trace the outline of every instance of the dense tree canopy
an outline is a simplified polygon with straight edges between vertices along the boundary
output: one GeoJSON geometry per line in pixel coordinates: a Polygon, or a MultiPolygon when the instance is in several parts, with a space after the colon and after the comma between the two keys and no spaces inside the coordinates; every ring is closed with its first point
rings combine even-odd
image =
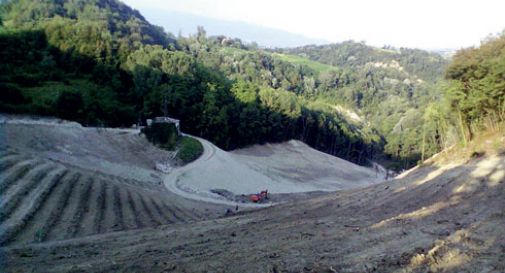
{"type": "Polygon", "coordinates": [[[1,5],[1,16],[5,28],[0,28],[0,111],[54,115],[79,121],[86,125],[128,126],[162,114],[166,109],[170,115],[180,119],[183,131],[207,138],[223,148],[230,149],[258,143],[299,139],[320,150],[363,164],[378,158],[400,162],[397,167],[406,167],[435,152],[442,146],[440,137],[431,137],[444,131],[444,117],[437,116],[438,105],[429,106],[441,98],[437,82],[447,62],[438,55],[419,50],[386,48],[380,49],[353,42],[317,47],[313,46],[272,51],[259,49],[257,45],[222,36],[208,37],[203,27],[198,28],[195,35],[177,38],[150,24],[136,11],[115,0],[87,0],[51,1],[10,0],[1,5]]]}
{"type": "Polygon", "coordinates": [[[314,96],[336,105],[343,105],[350,109],[354,109],[360,113],[380,135],[385,143],[384,150],[386,157],[397,161],[396,168],[406,168],[414,164],[424,155],[428,156],[437,151],[435,143],[424,143],[422,137],[425,124],[423,117],[428,106],[435,101],[440,101],[442,94],[438,85],[441,80],[443,71],[447,65],[447,61],[439,55],[420,50],[403,48],[397,49],[391,47],[375,48],[362,43],[348,41],[343,43],[317,46],[313,45],[288,49],[278,49],[274,51],[283,54],[294,54],[298,57],[325,64],[338,69],[324,68],[319,67],[318,73],[313,76],[314,84],[304,88],[306,95],[314,96]]]}
{"type": "Polygon", "coordinates": [[[479,48],[472,48],[461,50],[455,55],[452,63],[446,72],[446,77],[450,80],[450,84],[447,89],[447,95],[451,108],[456,111],[457,119],[460,127],[461,133],[465,141],[471,140],[472,136],[483,126],[492,127],[496,126],[496,122],[503,122],[505,119],[505,34],[498,37],[492,37],[482,43],[479,48]]]}

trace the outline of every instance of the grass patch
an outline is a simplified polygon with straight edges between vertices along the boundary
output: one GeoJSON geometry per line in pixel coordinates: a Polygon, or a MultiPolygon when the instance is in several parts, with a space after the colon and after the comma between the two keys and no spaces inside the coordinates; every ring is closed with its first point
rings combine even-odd
{"type": "Polygon", "coordinates": [[[152,125],[145,128],[142,131],[150,142],[166,150],[175,150],[178,138],[177,131],[175,124],[169,123],[153,123],[152,125]]]}
{"type": "MultiPolygon", "coordinates": [[[[285,62],[288,62],[295,65],[305,66],[314,71],[318,74],[332,71],[336,71],[339,69],[336,67],[331,65],[325,64],[315,61],[313,61],[305,57],[296,55],[277,53],[271,53],[271,56],[285,62]]],[[[252,53],[249,51],[241,49],[229,47],[221,48],[219,52],[225,56],[251,55],[252,53]]],[[[270,54],[266,52],[262,53],[270,54]]]]}
{"type": "Polygon", "coordinates": [[[162,149],[170,151],[176,151],[176,158],[184,164],[186,164],[195,160],[202,155],[204,149],[200,141],[190,137],[184,136],[178,136],[176,126],[170,123],[153,123],[152,125],[147,127],[142,130],[149,142],[150,142],[162,149]]]}
{"type": "Polygon", "coordinates": [[[336,67],[329,65],[310,60],[310,59],[301,56],[285,54],[273,53],[273,57],[279,58],[280,60],[304,66],[306,66],[320,74],[320,73],[324,72],[328,72],[334,70],[338,70],[336,67]]]}
{"type": "Polygon", "coordinates": [[[201,143],[197,140],[193,138],[184,136],[180,138],[179,145],[179,149],[177,153],[177,158],[181,160],[182,162],[187,163],[191,162],[195,160],[202,155],[203,151],[203,147],[201,143]]]}

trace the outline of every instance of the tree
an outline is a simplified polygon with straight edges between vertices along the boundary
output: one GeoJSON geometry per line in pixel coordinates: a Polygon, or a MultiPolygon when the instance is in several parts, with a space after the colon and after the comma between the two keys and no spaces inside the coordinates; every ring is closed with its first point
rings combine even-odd
{"type": "Polygon", "coordinates": [[[203,26],[197,26],[197,41],[201,43],[201,44],[205,43],[206,39],[206,32],[203,26]]]}
{"type": "Polygon", "coordinates": [[[465,143],[472,139],[473,136],[480,126],[485,126],[491,129],[495,128],[497,123],[505,120],[504,110],[505,100],[505,65],[503,64],[505,60],[505,35],[489,38],[478,48],[472,48],[459,51],[454,57],[454,61],[449,67],[446,73],[446,78],[450,80],[450,84],[446,91],[448,99],[453,110],[456,111],[462,139],[465,143]]]}
{"type": "Polygon", "coordinates": [[[66,92],[62,92],[59,96],[56,102],[56,110],[60,118],[70,120],[82,120],[82,113],[84,104],[82,96],[80,93],[66,92]]]}
{"type": "Polygon", "coordinates": [[[444,107],[444,103],[431,103],[425,110],[423,115],[422,136],[422,150],[421,161],[423,162],[427,156],[430,156],[446,148],[447,138],[449,132],[450,120],[444,107]]]}

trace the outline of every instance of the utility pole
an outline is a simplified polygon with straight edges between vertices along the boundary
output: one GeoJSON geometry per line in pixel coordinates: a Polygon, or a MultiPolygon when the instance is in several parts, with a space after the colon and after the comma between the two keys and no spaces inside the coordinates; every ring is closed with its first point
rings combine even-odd
{"type": "Polygon", "coordinates": [[[167,95],[168,94],[164,93],[163,98],[163,113],[164,117],[167,117],[168,113],[168,102],[167,95]]]}

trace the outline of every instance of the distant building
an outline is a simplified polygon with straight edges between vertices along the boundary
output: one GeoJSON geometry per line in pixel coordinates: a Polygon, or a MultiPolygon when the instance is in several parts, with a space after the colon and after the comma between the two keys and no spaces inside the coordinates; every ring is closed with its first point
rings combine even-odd
{"type": "Polygon", "coordinates": [[[175,125],[177,130],[178,135],[180,135],[180,120],[171,118],[166,116],[164,117],[155,117],[153,121],[152,119],[152,123],[170,123],[175,125]]]}

